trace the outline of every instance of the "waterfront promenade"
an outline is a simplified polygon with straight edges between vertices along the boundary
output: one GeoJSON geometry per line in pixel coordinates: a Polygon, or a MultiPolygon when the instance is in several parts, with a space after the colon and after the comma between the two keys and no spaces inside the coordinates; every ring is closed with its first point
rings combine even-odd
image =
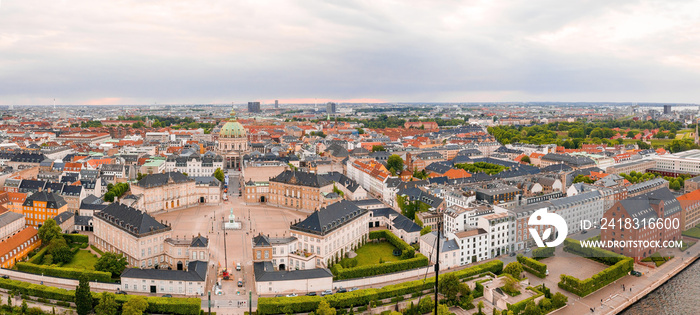
{"type": "MultiPolygon", "coordinates": [[[[680,272],[699,257],[700,253],[700,244],[696,244],[685,251],[678,255],[673,259],[657,268],[649,268],[636,263],[634,269],[645,273],[640,277],[628,275],[605,287],[583,298],[569,298],[568,306],[556,312],[558,314],[615,314],[619,313],[626,308],[645,296],[652,291],[680,272]],[[625,285],[625,293],[622,289],[623,284],[625,285]],[[596,310],[591,312],[592,307],[596,310]]],[[[558,288],[552,291],[562,291],[558,288]]]]}

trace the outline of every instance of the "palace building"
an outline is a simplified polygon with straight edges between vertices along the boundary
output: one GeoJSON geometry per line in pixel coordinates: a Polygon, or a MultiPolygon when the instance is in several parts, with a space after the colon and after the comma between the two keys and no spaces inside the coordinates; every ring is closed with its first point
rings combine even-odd
{"type": "Polygon", "coordinates": [[[229,119],[220,130],[218,140],[217,153],[224,157],[224,166],[228,169],[240,169],[244,155],[250,152],[246,129],[237,121],[235,112],[232,108],[229,119]]]}

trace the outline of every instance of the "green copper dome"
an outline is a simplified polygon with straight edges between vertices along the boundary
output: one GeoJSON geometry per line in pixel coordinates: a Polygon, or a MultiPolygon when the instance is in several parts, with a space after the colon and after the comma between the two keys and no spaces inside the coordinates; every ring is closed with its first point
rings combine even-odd
{"type": "Polygon", "coordinates": [[[224,124],[219,133],[219,136],[225,138],[239,138],[246,137],[246,131],[244,127],[236,120],[236,115],[234,110],[232,108],[229,121],[224,124]]]}

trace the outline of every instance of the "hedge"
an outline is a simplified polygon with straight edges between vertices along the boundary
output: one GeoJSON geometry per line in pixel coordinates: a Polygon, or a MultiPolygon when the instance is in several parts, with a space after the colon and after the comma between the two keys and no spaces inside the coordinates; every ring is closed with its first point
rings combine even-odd
{"type": "Polygon", "coordinates": [[[112,282],[111,276],[111,272],[92,271],[77,269],[34,264],[26,262],[18,262],[15,266],[19,271],[56,277],[75,279],[79,279],[81,275],[86,274],[91,281],[112,282]]]}
{"type": "MultiPolygon", "coordinates": [[[[411,294],[415,292],[429,289],[434,287],[435,279],[436,278],[432,277],[425,280],[415,280],[392,285],[385,286],[379,289],[370,288],[339,294],[329,295],[324,297],[318,296],[276,297],[272,298],[262,297],[258,299],[257,314],[272,314],[305,313],[316,310],[319,303],[324,299],[328,302],[331,307],[338,308],[347,308],[355,306],[367,305],[372,301],[376,301],[389,298],[411,294]]],[[[501,273],[503,266],[503,262],[499,261],[493,261],[477,265],[459,271],[451,272],[461,279],[491,272],[497,274],[501,273]]]]}
{"type": "Polygon", "coordinates": [[[594,275],[590,278],[582,280],[572,276],[564,274],[561,275],[561,281],[557,284],[561,288],[582,297],[586,296],[628,274],[633,269],[634,259],[598,248],[582,248],[578,240],[565,239],[565,250],[574,253],[581,253],[589,256],[587,258],[603,262],[611,266],[594,275]]]}
{"type": "Polygon", "coordinates": [[[537,260],[538,260],[554,256],[555,252],[555,247],[545,247],[543,248],[536,248],[532,250],[532,257],[537,260]]]}
{"type": "Polygon", "coordinates": [[[540,278],[545,278],[547,270],[547,265],[544,264],[536,260],[522,255],[523,254],[517,254],[517,261],[522,264],[524,270],[527,271],[540,278]]]}
{"type": "Polygon", "coordinates": [[[87,235],[75,234],[63,234],[63,238],[65,239],[67,243],[78,243],[80,244],[85,243],[89,243],[89,238],[87,235]]]}
{"type": "MultiPolygon", "coordinates": [[[[4,279],[0,279],[0,288],[19,291],[23,295],[27,295],[36,297],[66,302],[74,302],[75,298],[75,291],[59,288],[29,283],[16,280],[4,279]]],[[[152,297],[146,297],[148,304],[146,312],[150,313],[167,314],[181,314],[185,315],[192,314],[199,314],[201,307],[201,300],[198,298],[174,298],[152,297]]],[[[115,295],[115,300],[119,303],[123,304],[134,296],[128,295],[115,295]]],[[[99,300],[99,293],[92,291],[93,304],[97,304],[99,300]]]]}
{"type": "Polygon", "coordinates": [[[381,230],[379,231],[373,231],[369,233],[369,238],[374,240],[379,239],[385,239],[390,243],[402,251],[402,260],[374,265],[368,265],[350,268],[344,268],[337,263],[330,269],[334,275],[334,279],[339,280],[373,276],[377,275],[397,272],[424,267],[429,265],[429,259],[420,253],[416,254],[415,249],[388,230],[381,230]]]}
{"type": "Polygon", "coordinates": [[[35,264],[40,264],[43,259],[44,256],[48,249],[48,246],[42,249],[29,259],[28,258],[27,262],[35,264]]]}
{"type": "Polygon", "coordinates": [[[104,255],[104,252],[98,248],[94,245],[90,245],[90,248],[96,252],[97,253],[101,255],[104,255]]]}

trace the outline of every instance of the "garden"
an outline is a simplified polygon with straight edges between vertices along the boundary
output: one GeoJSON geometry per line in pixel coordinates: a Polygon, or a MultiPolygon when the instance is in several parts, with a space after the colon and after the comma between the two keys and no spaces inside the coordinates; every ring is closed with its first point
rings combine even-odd
{"type": "Polygon", "coordinates": [[[688,230],[682,232],[683,237],[684,236],[700,239],[700,224],[699,224],[694,227],[688,230]]]}
{"type": "Polygon", "coordinates": [[[369,232],[369,238],[372,242],[363,241],[363,244],[356,248],[358,256],[353,258],[345,258],[335,261],[331,261],[332,267],[330,268],[335,280],[340,280],[372,276],[408,270],[427,266],[429,262],[428,258],[419,253],[416,253],[414,248],[406,243],[391,232],[387,230],[369,232]]]}

